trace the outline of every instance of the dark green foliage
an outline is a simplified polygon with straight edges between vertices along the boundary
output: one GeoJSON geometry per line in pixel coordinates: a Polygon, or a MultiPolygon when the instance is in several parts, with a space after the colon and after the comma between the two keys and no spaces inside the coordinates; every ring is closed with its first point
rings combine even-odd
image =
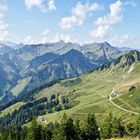
{"type": "Polygon", "coordinates": [[[134,124],[135,126],[134,122],[130,122],[126,124],[126,134],[129,136],[133,136],[135,132],[135,130],[134,132],[135,128],[134,124]]]}
{"type": "Polygon", "coordinates": [[[65,113],[64,115],[61,122],[61,127],[63,131],[64,136],[66,139],[67,140],[77,139],[77,135],[75,127],[75,125],[72,118],[68,118],[65,113]]]}
{"type": "Polygon", "coordinates": [[[108,114],[110,115],[108,116],[107,117],[103,123],[102,127],[101,128],[101,133],[102,137],[107,138],[111,138],[111,134],[112,122],[112,114],[108,114]]]}
{"type": "Polygon", "coordinates": [[[130,136],[136,137],[140,135],[140,115],[135,122],[132,122],[125,125],[122,122],[120,118],[119,119],[110,114],[105,119],[102,125],[99,127],[93,114],[89,114],[84,122],[80,122],[79,120],[74,121],[73,119],[64,114],[63,117],[60,122],[51,123],[42,125],[37,122],[35,118],[32,121],[30,128],[20,127],[9,128],[9,127],[0,126],[0,140],[93,140],[106,139],[110,139],[115,137],[119,137],[130,136]]]}
{"type": "Polygon", "coordinates": [[[120,117],[119,119],[115,117],[110,113],[108,117],[107,115],[107,117],[103,123],[102,127],[101,128],[101,134],[103,138],[108,138],[106,139],[113,137],[123,137],[125,133],[125,130],[124,125],[123,127],[120,117]]]}
{"type": "Polygon", "coordinates": [[[139,135],[140,137],[140,114],[136,120],[134,127],[134,133],[132,134],[136,135],[139,135]]]}
{"type": "Polygon", "coordinates": [[[14,127],[17,126],[21,126],[21,125],[26,123],[32,120],[33,117],[43,115],[48,111],[49,112],[60,103],[56,100],[52,100],[48,101],[48,98],[42,98],[38,100],[36,100],[32,102],[27,103],[21,107],[17,110],[16,110],[10,114],[7,115],[2,118],[0,118],[0,124],[4,126],[14,127]]]}
{"type": "Polygon", "coordinates": [[[29,129],[28,140],[42,140],[43,138],[43,133],[42,126],[37,123],[35,119],[33,119],[30,130],[29,129]]]}
{"type": "Polygon", "coordinates": [[[12,127],[12,128],[16,126],[20,126],[32,120],[33,117],[35,117],[46,114],[47,113],[53,113],[55,111],[61,111],[63,109],[67,109],[71,108],[71,104],[68,98],[66,97],[64,97],[65,102],[63,103],[59,101],[59,97],[56,98],[56,96],[54,93],[49,99],[46,97],[41,98],[41,99],[28,102],[24,105],[19,108],[18,110],[14,110],[11,114],[7,114],[7,115],[1,118],[0,119],[0,125],[5,126],[12,127]]]}
{"type": "Polygon", "coordinates": [[[133,85],[129,88],[129,91],[131,91],[137,88],[133,85]]]}
{"type": "Polygon", "coordinates": [[[100,139],[100,134],[99,133],[98,126],[94,117],[94,115],[89,114],[86,121],[85,128],[85,132],[86,136],[85,134],[86,139],[87,139],[91,140],[100,139]]]}
{"type": "Polygon", "coordinates": [[[58,105],[55,107],[55,111],[61,111],[62,110],[62,106],[61,105],[58,105]]]}
{"type": "Polygon", "coordinates": [[[12,129],[8,129],[10,128],[0,126],[0,140],[27,140],[27,129],[25,128],[17,127],[19,128],[12,129]]]}
{"type": "Polygon", "coordinates": [[[54,94],[52,95],[51,96],[51,100],[55,99],[55,94],[54,94]]]}
{"type": "Polygon", "coordinates": [[[74,86],[80,83],[81,81],[81,79],[80,78],[76,78],[76,79],[69,80],[63,83],[61,83],[63,86],[68,87],[74,86]]]}

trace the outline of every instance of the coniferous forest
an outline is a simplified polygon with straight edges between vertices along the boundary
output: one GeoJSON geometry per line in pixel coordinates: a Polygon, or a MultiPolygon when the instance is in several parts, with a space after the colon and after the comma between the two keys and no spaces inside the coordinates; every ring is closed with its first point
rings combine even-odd
{"type": "Polygon", "coordinates": [[[77,120],[75,121],[71,118],[64,114],[62,118],[59,122],[44,124],[42,125],[37,122],[35,118],[33,118],[30,127],[17,127],[11,128],[0,126],[0,140],[94,140],[116,138],[130,137],[132,138],[139,137],[140,133],[140,116],[138,116],[136,120],[126,125],[126,123],[122,122],[121,118],[117,118],[110,113],[101,124],[98,124],[94,115],[92,114],[88,114],[87,118],[83,121],[77,120]]]}

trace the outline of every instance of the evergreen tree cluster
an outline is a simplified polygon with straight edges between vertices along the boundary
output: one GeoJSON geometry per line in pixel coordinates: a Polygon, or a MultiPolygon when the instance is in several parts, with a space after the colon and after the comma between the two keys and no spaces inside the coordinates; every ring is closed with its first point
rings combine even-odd
{"type": "Polygon", "coordinates": [[[35,100],[31,102],[29,102],[22,106],[17,110],[15,110],[11,113],[10,113],[5,116],[0,118],[0,125],[5,126],[11,127],[12,128],[23,125],[24,124],[32,120],[33,117],[35,117],[43,115],[47,113],[51,113],[55,111],[61,111],[63,109],[67,109],[71,107],[68,99],[68,97],[66,102],[60,102],[59,99],[59,95],[57,98],[55,94],[51,96],[49,100],[47,97],[44,97],[38,100],[35,100]]]}
{"type": "Polygon", "coordinates": [[[115,117],[111,114],[108,115],[105,119],[102,124],[98,125],[95,118],[93,114],[88,114],[88,115],[85,121],[81,121],[77,120],[75,121],[71,118],[64,114],[63,117],[60,122],[51,123],[42,125],[37,122],[35,118],[33,119],[31,124],[29,128],[21,127],[14,128],[0,127],[0,140],[93,140],[106,139],[122,137],[135,137],[139,136],[140,132],[140,115],[134,122],[130,122],[127,124],[122,123],[121,119],[115,117]]]}

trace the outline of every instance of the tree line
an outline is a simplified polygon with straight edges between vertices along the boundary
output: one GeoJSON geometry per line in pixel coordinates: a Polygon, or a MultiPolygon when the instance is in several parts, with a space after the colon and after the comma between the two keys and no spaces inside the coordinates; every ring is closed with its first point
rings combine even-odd
{"type": "Polygon", "coordinates": [[[108,115],[101,124],[98,124],[93,114],[88,114],[88,115],[85,120],[86,121],[75,120],[75,121],[70,117],[69,117],[65,114],[64,114],[61,120],[58,122],[46,124],[41,125],[41,124],[37,122],[35,118],[34,117],[29,128],[26,127],[10,128],[0,126],[0,140],[93,140],[106,139],[122,137],[138,137],[140,134],[140,116],[137,117],[135,121],[127,123],[128,124],[123,123],[121,119],[116,117],[111,114],[108,115]]]}

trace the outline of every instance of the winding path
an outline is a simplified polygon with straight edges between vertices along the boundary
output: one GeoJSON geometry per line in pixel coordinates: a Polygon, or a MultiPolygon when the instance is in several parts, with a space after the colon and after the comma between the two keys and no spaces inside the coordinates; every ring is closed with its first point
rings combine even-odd
{"type": "MultiPolygon", "coordinates": [[[[111,97],[112,93],[115,93],[113,89],[109,96],[109,100],[113,105],[122,110],[126,112],[131,113],[136,115],[140,114],[138,112],[132,111],[124,108],[118,105],[112,101],[112,95],[111,97]]],[[[116,95],[118,96],[117,93],[116,95]]]]}

